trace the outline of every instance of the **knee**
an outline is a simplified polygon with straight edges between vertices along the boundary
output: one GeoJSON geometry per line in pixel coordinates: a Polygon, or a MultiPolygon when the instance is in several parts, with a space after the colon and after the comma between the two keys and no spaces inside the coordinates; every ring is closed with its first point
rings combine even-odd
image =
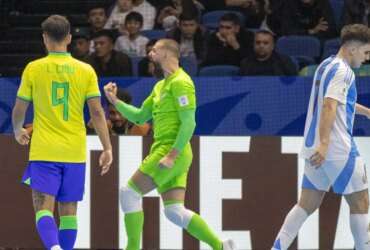
{"type": "Polygon", "coordinates": [[[142,196],[134,190],[132,188],[124,186],[120,188],[119,196],[120,200],[121,207],[124,213],[129,213],[141,211],[142,211],[142,196]]]}
{"type": "Polygon", "coordinates": [[[183,204],[173,204],[171,205],[167,205],[164,210],[165,216],[173,223],[185,229],[187,228],[194,213],[191,211],[185,208],[183,204]]]}

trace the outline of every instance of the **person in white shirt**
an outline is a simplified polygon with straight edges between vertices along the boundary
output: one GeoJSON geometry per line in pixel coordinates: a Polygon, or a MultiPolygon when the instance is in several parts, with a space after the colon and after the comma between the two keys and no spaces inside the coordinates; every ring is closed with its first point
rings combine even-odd
{"type": "Polygon", "coordinates": [[[370,59],[370,31],[367,26],[360,24],[344,26],[341,32],[341,47],[337,55],[329,57],[320,64],[315,73],[307,115],[304,136],[304,143],[302,148],[301,155],[305,160],[305,167],[300,198],[298,203],[290,211],[286,217],[284,223],[277,236],[272,249],[277,250],[288,249],[306,219],[320,206],[325,194],[332,187],[334,192],[344,196],[350,208],[350,225],[355,244],[356,250],[370,250],[370,240],[368,234],[368,209],[369,205],[368,184],[364,161],[360,156],[353,138],[353,124],[355,114],[364,115],[370,119],[370,109],[356,103],[357,95],[354,72],[351,68],[359,68],[363,62],[370,59]]]}
{"type": "Polygon", "coordinates": [[[150,39],[140,34],[141,29],[143,25],[143,17],[140,13],[132,11],[125,17],[124,28],[126,34],[119,37],[118,38],[115,44],[115,50],[120,51],[132,57],[144,57],[146,54],[146,45],[150,39]]]}
{"type": "Polygon", "coordinates": [[[145,30],[149,30],[153,29],[155,23],[156,13],[156,8],[154,7],[149,3],[145,0],[133,0],[133,8],[132,10],[137,12],[141,14],[144,17],[142,29],[145,30]]]}
{"type": "Polygon", "coordinates": [[[104,27],[104,29],[119,29],[121,24],[123,24],[126,17],[128,13],[132,10],[133,6],[133,1],[131,0],[117,0],[117,1],[106,23],[104,27]]]}

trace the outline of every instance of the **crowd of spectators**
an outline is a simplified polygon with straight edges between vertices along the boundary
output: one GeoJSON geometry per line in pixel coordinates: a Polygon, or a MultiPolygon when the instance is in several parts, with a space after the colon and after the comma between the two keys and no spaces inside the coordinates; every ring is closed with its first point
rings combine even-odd
{"type": "MultiPolygon", "coordinates": [[[[153,68],[147,55],[155,39],[167,37],[175,40],[180,44],[181,58],[192,58],[199,69],[206,66],[219,65],[232,65],[240,68],[240,75],[256,76],[281,75],[297,75],[300,69],[309,64],[317,64],[323,59],[319,55],[310,62],[302,64],[290,55],[285,55],[276,49],[276,43],[281,36],[309,36],[317,38],[320,42],[322,47],[326,41],[339,37],[340,30],[343,25],[357,23],[369,24],[370,6],[370,0],[115,0],[111,6],[107,6],[105,1],[93,1],[87,10],[80,10],[85,12],[87,26],[74,26],[73,39],[70,50],[75,57],[92,65],[99,76],[153,76],[153,68]],[[202,18],[209,12],[223,10],[223,15],[219,17],[214,26],[207,26],[202,18]],[[332,1],[342,1],[344,6],[339,18],[335,16],[336,11],[333,7],[332,1]],[[148,30],[162,30],[161,35],[154,37],[149,36],[148,30]]],[[[20,0],[0,0],[0,9],[9,11],[16,1],[19,11],[24,11],[21,6],[28,1],[20,0]]]]}

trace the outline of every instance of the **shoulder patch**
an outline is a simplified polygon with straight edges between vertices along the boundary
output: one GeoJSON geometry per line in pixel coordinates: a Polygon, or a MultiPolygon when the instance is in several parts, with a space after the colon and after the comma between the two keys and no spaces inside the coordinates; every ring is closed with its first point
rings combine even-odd
{"type": "Polygon", "coordinates": [[[187,96],[185,95],[178,97],[178,101],[180,106],[181,107],[189,105],[189,101],[187,96]]]}

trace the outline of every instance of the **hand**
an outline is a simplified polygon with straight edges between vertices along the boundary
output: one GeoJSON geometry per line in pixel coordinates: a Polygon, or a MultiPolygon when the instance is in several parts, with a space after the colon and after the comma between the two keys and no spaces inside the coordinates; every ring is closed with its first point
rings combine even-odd
{"type": "Polygon", "coordinates": [[[231,34],[227,35],[225,39],[226,39],[226,43],[232,47],[232,48],[236,50],[240,48],[240,45],[238,41],[237,40],[236,36],[234,34],[231,34]]]}
{"type": "Polygon", "coordinates": [[[323,19],[325,18],[321,18],[319,21],[319,22],[313,29],[309,30],[310,35],[311,34],[314,34],[318,33],[322,31],[326,31],[328,28],[328,22],[323,19]]]}
{"type": "Polygon", "coordinates": [[[107,98],[109,102],[115,105],[118,100],[117,96],[116,98],[117,91],[117,87],[115,83],[111,82],[110,82],[104,86],[104,91],[107,98]]]}
{"type": "Polygon", "coordinates": [[[176,149],[172,149],[169,153],[160,160],[159,164],[159,168],[168,168],[168,169],[172,168],[176,159],[178,155],[178,151],[176,149]]]}
{"type": "Polygon", "coordinates": [[[30,140],[30,136],[27,130],[23,128],[22,128],[19,130],[14,132],[15,134],[15,138],[18,143],[22,145],[28,145],[30,140]]]}
{"type": "Polygon", "coordinates": [[[101,176],[107,173],[109,170],[113,160],[112,155],[112,150],[104,150],[101,154],[99,158],[99,166],[102,167],[101,176]]]}
{"type": "Polygon", "coordinates": [[[311,156],[309,160],[311,165],[317,167],[315,168],[319,168],[325,160],[328,148],[328,145],[326,144],[320,144],[316,149],[314,154],[311,156]]]}

